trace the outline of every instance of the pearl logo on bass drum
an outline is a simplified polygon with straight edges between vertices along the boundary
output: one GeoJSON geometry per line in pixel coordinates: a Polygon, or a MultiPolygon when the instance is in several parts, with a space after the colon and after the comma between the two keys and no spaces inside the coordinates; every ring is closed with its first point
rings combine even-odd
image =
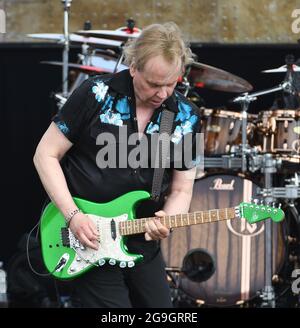
{"type": "Polygon", "coordinates": [[[229,190],[233,191],[234,190],[234,186],[235,180],[231,180],[231,182],[229,183],[224,183],[222,179],[223,178],[218,178],[213,181],[213,186],[210,187],[210,190],[229,190]]]}

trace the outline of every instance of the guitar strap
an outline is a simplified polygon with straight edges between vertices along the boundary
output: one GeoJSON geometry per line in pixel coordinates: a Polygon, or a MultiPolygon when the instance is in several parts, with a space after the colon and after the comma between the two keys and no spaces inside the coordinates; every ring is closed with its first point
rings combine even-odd
{"type": "Polygon", "coordinates": [[[155,166],[152,185],[151,199],[158,202],[161,193],[161,189],[164,173],[166,166],[169,153],[170,145],[170,135],[171,135],[174,118],[175,113],[165,108],[164,108],[162,112],[159,134],[156,147],[155,158],[155,166]]]}

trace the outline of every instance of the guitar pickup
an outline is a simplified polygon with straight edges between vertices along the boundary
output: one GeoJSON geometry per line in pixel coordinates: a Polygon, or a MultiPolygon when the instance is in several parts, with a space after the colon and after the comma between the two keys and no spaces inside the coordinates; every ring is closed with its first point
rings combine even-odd
{"type": "Polygon", "coordinates": [[[63,228],[61,228],[61,238],[63,246],[68,247],[70,247],[70,242],[69,229],[65,227],[63,228]]]}
{"type": "Polygon", "coordinates": [[[114,219],[112,219],[111,222],[111,236],[113,240],[115,240],[117,236],[116,233],[116,223],[114,219]]]}

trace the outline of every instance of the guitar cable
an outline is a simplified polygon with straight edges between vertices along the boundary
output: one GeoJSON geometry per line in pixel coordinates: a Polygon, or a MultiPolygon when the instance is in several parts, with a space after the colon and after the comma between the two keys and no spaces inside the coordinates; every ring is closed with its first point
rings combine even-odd
{"type": "Polygon", "coordinates": [[[26,244],[26,251],[27,261],[29,266],[33,273],[34,273],[39,276],[43,277],[50,276],[60,267],[61,263],[59,262],[56,266],[52,272],[48,273],[43,273],[37,272],[33,267],[30,258],[29,251],[29,247],[30,239],[31,235],[36,228],[38,228],[37,231],[37,233],[35,239],[38,240],[38,238],[40,219],[39,221],[33,228],[29,233],[27,237],[26,244]]]}
{"type": "Polygon", "coordinates": [[[40,224],[41,220],[41,216],[43,212],[46,205],[46,201],[45,204],[42,209],[40,217],[40,219],[36,225],[32,228],[27,237],[26,244],[26,254],[27,260],[29,267],[33,273],[41,277],[47,277],[53,278],[53,283],[54,281],[55,295],[58,308],[62,307],[62,302],[60,298],[60,295],[56,279],[55,280],[52,276],[52,274],[58,269],[61,264],[60,262],[58,263],[53,271],[49,273],[41,273],[36,271],[33,267],[30,258],[29,252],[29,248],[30,238],[35,229],[37,229],[36,235],[35,236],[35,240],[38,241],[38,237],[40,224]]]}
{"type": "Polygon", "coordinates": [[[32,271],[34,273],[39,276],[44,277],[51,276],[61,265],[61,261],[57,264],[53,271],[48,273],[43,273],[37,272],[33,267],[30,258],[29,252],[29,248],[30,238],[35,229],[37,228],[37,231],[35,236],[35,240],[38,242],[39,227],[40,225],[42,214],[43,213],[46,206],[48,204],[46,200],[41,211],[40,218],[37,224],[32,228],[27,237],[26,244],[26,254],[27,260],[29,267],[32,271]]]}

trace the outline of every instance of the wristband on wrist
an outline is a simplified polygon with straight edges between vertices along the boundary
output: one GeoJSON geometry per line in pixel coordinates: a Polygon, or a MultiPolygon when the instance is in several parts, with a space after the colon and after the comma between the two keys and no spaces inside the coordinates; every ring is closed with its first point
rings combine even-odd
{"type": "Polygon", "coordinates": [[[78,209],[75,209],[68,213],[70,214],[66,217],[65,218],[68,228],[69,226],[71,221],[74,216],[78,213],[82,212],[81,210],[77,208],[78,209]]]}

